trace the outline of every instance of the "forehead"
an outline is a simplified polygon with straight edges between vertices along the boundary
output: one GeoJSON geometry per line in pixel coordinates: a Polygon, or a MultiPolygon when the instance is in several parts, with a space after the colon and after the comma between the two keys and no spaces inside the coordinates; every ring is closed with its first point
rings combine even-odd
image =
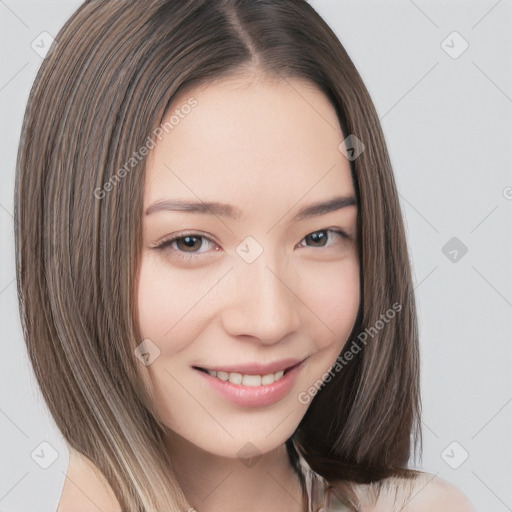
{"type": "Polygon", "coordinates": [[[174,100],[163,121],[168,127],[148,156],[146,172],[145,203],[168,198],[220,201],[238,205],[242,210],[253,208],[261,213],[261,205],[280,204],[285,209],[303,198],[309,202],[330,197],[336,194],[354,194],[349,163],[338,148],[344,137],[334,108],[323,93],[307,81],[290,78],[280,80],[249,76],[237,76],[222,79],[190,89],[174,100]]]}

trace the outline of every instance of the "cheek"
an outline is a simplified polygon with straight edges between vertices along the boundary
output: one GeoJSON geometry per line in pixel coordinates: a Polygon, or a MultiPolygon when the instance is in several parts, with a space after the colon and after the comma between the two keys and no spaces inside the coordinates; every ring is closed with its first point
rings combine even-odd
{"type": "Polygon", "coordinates": [[[334,343],[341,349],[355,322],[360,300],[360,285],[358,260],[353,257],[332,265],[326,265],[309,274],[310,278],[303,280],[304,296],[308,297],[307,304],[315,314],[318,320],[317,325],[317,333],[312,339],[317,340],[319,350],[334,343]]]}
{"type": "Polygon", "coordinates": [[[308,404],[318,391],[322,383],[328,376],[329,369],[333,366],[346,343],[355,323],[360,301],[360,281],[358,260],[354,257],[321,269],[309,274],[311,279],[303,280],[303,286],[305,301],[310,309],[315,313],[315,321],[310,323],[309,337],[314,345],[313,355],[303,377],[299,402],[308,404]]]}
{"type": "MultiPolygon", "coordinates": [[[[301,319],[290,354],[296,355],[304,353],[311,357],[287,398],[266,411],[260,410],[246,416],[202,386],[190,367],[194,356],[211,354],[209,348],[202,344],[210,335],[228,338],[230,333],[215,331],[223,324],[217,320],[225,311],[231,313],[230,307],[237,308],[236,301],[231,302],[239,291],[233,281],[219,293],[215,285],[227,286],[228,280],[221,282],[227,268],[198,270],[173,269],[149,256],[141,261],[138,290],[139,323],[142,337],[154,340],[161,350],[161,356],[147,368],[144,377],[151,392],[155,414],[169,427],[202,448],[222,455],[236,457],[237,452],[249,439],[263,450],[285,441],[297,427],[326,372],[334,363],[352,329],[359,304],[359,268],[357,259],[351,256],[341,260],[329,262],[305,261],[281,277],[293,291],[289,296],[301,319]],[[280,424],[273,438],[266,434],[268,424],[280,424]],[[225,430],[218,425],[230,425],[234,437],[227,437],[225,430]],[[210,407],[216,410],[216,422],[206,412],[210,407]],[[197,399],[191,400],[191,392],[197,399]],[[228,303],[221,300],[227,296],[228,303]]],[[[236,313],[243,316],[243,311],[237,309],[236,313]]],[[[279,347],[269,347],[277,353],[279,347]]]]}
{"type": "MultiPolygon", "coordinates": [[[[207,318],[200,317],[208,314],[207,295],[223,275],[221,270],[216,277],[211,271],[204,273],[194,270],[188,271],[181,269],[171,270],[168,265],[146,254],[141,261],[138,289],[139,324],[142,339],[148,338],[156,342],[160,349],[169,355],[182,350],[193,340],[199,328],[207,318]]],[[[303,328],[307,329],[319,350],[337,342],[340,351],[355,321],[360,299],[359,264],[355,255],[338,262],[309,265],[302,267],[294,287],[299,299],[297,305],[303,317],[303,328]]]]}
{"type": "Polygon", "coordinates": [[[191,279],[187,272],[171,272],[168,266],[163,265],[151,257],[147,257],[142,260],[140,269],[137,296],[138,303],[140,332],[143,339],[150,339],[155,342],[163,353],[171,354],[179,351],[187,345],[194,337],[193,326],[197,324],[197,307],[204,292],[196,286],[196,279],[191,279]]]}

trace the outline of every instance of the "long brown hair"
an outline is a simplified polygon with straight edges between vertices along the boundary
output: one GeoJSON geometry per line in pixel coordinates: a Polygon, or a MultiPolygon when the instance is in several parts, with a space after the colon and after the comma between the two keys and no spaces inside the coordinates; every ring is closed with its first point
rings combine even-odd
{"type": "Polygon", "coordinates": [[[404,228],[392,169],[379,120],[365,85],[336,35],[305,0],[87,0],[64,25],[36,77],[27,105],[19,146],[15,191],[15,229],[18,291],[24,336],[34,372],[53,418],[70,447],[89,458],[106,477],[124,511],[185,511],[188,505],[162,443],[167,429],[155,416],[134,350],[140,343],[135,294],[141,244],[142,203],[145,174],[145,159],[130,160],[154,133],[175,97],[196,85],[251,68],[261,69],[265,74],[283,80],[296,77],[308,80],[323,92],[335,107],[344,136],[353,135],[364,144],[364,151],[350,162],[359,209],[358,223],[361,299],[357,320],[347,344],[358,342],[358,354],[321,387],[287,446],[291,463],[296,467],[298,449],[313,469],[328,480],[344,482],[349,496],[352,483],[377,483],[390,476],[415,476],[406,468],[411,455],[421,444],[418,333],[412,281],[404,228]],[[391,320],[381,317],[398,304],[391,320]]]}

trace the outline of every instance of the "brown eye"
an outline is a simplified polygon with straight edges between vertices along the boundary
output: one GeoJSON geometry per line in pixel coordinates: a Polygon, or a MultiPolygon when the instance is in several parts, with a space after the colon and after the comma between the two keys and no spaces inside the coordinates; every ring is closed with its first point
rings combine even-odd
{"type": "Polygon", "coordinates": [[[187,235],[175,239],[178,249],[187,252],[195,252],[195,249],[199,249],[202,245],[201,241],[203,237],[199,236],[191,235],[187,235]]]}
{"type": "Polygon", "coordinates": [[[327,230],[321,230],[323,231],[318,231],[310,234],[305,237],[306,242],[307,241],[311,241],[313,244],[313,246],[317,246],[324,247],[328,240],[327,230]]]}
{"type": "Polygon", "coordinates": [[[202,254],[207,252],[215,243],[203,235],[196,233],[187,233],[175,236],[174,236],[164,241],[154,249],[169,251],[169,253],[178,258],[184,259],[198,257],[202,254]]]}
{"type": "Polygon", "coordinates": [[[344,232],[340,230],[330,229],[325,229],[316,231],[307,235],[303,240],[309,242],[313,245],[307,245],[307,247],[316,247],[321,248],[327,246],[329,241],[329,233],[337,235],[342,238],[347,239],[348,237],[344,232]]]}

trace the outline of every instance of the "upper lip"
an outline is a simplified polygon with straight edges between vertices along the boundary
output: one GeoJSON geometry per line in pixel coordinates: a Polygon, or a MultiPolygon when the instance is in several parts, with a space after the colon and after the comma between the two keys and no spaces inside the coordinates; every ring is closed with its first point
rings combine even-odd
{"type": "Polygon", "coordinates": [[[285,370],[297,365],[306,359],[296,358],[288,358],[266,364],[262,364],[261,362],[256,362],[243,364],[229,365],[221,365],[209,367],[199,366],[194,367],[212,371],[224,371],[228,373],[234,372],[249,375],[265,375],[277,372],[281,370],[285,370]]]}

